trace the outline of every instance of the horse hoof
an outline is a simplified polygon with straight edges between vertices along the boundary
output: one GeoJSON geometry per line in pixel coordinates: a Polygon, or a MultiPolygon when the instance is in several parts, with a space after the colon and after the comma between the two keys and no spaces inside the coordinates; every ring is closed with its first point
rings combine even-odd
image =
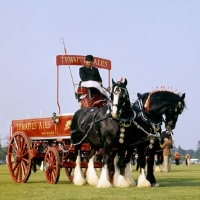
{"type": "Polygon", "coordinates": [[[155,183],[150,186],[152,187],[159,187],[159,184],[157,183],[155,183]]]}

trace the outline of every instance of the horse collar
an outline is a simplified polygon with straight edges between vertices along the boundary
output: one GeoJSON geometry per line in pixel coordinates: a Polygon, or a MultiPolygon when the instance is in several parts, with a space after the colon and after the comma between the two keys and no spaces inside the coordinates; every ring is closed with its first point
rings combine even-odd
{"type": "Polygon", "coordinates": [[[160,130],[160,128],[162,124],[163,119],[162,118],[157,122],[152,120],[148,117],[147,116],[145,113],[143,108],[144,108],[141,97],[140,99],[137,99],[135,103],[135,105],[137,108],[135,109],[137,109],[136,113],[137,111],[137,116],[139,117],[145,122],[151,125],[155,132],[158,132],[156,131],[160,130]]]}

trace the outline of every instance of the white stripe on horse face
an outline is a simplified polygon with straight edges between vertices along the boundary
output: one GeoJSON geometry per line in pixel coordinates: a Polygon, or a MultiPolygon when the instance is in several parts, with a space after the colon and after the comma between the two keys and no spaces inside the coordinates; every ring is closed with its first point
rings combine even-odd
{"type": "Polygon", "coordinates": [[[113,118],[114,117],[118,117],[117,112],[118,107],[115,105],[118,105],[119,97],[119,95],[117,95],[113,94],[113,100],[112,113],[113,118]]]}

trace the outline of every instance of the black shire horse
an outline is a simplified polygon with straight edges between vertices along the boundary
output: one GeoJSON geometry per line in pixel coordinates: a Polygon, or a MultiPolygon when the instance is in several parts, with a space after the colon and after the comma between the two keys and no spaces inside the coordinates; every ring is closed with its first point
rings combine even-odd
{"type": "MultiPolygon", "coordinates": [[[[154,159],[154,154],[159,154],[157,150],[160,150],[160,141],[161,125],[163,121],[165,124],[166,132],[172,135],[172,131],[176,126],[179,114],[181,114],[186,105],[184,101],[185,97],[185,92],[181,97],[180,94],[170,91],[166,90],[163,88],[159,89],[150,93],[138,94],[138,98],[132,105],[132,109],[136,112],[136,116],[133,121],[132,130],[132,141],[135,141],[130,146],[136,147],[138,155],[138,159],[140,170],[140,174],[138,180],[137,186],[140,187],[159,186],[159,184],[157,183],[153,173],[154,159]],[[145,171],[145,166],[147,163],[147,177],[145,171]],[[163,115],[166,115],[164,120],[163,115]]],[[[132,149],[130,149],[127,154],[126,158],[126,162],[128,162],[132,153],[132,149]]]]}
{"type": "MultiPolygon", "coordinates": [[[[109,103],[101,108],[83,108],[76,111],[73,117],[71,124],[71,142],[75,147],[75,153],[77,157],[76,162],[76,166],[74,172],[74,177],[73,181],[75,185],[81,185],[85,184],[84,176],[81,170],[80,163],[80,157],[79,153],[83,142],[87,142],[90,144],[91,148],[86,176],[87,182],[91,185],[95,185],[100,188],[111,187],[111,184],[108,179],[108,164],[112,148],[120,146],[124,139],[123,135],[123,131],[119,123],[118,118],[119,113],[123,113],[127,108],[127,104],[130,110],[130,102],[128,94],[126,88],[127,82],[126,78],[124,82],[120,82],[116,83],[112,80],[113,84],[111,95],[112,97],[115,96],[116,98],[111,98],[113,99],[113,105],[109,103]],[[100,148],[104,148],[104,156],[103,165],[100,177],[99,179],[96,174],[93,163],[94,157],[96,153],[100,148]],[[114,100],[116,99],[117,97],[117,101],[114,100]]],[[[119,182],[125,182],[126,186],[130,185],[122,178],[118,181],[118,186],[123,185],[119,182]]],[[[120,167],[120,158],[117,163],[120,167]]]]}

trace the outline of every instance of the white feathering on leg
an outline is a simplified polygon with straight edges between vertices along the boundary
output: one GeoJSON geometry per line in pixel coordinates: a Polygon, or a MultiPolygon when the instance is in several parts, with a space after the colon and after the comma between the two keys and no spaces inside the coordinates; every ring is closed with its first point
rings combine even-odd
{"type": "Polygon", "coordinates": [[[74,175],[73,182],[75,185],[79,185],[80,186],[85,184],[85,181],[83,173],[80,165],[81,161],[80,156],[80,151],[78,151],[78,155],[76,161],[76,166],[74,170],[74,175]]]}
{"type": "Polygon", "coordinates": [[[151,186],[150,182],[146,179],[145,171],[144,168],[141,168],[141,171],[139,176],[138,181],[137,187],[151,187],[151,186]]]}
{"type": "Polygon", "coordinates": [[[125,178],[127,182],[128,182],[130,186],[136,186],[136,183],[133,179],[131,173],[131,169],[130,171],[131,167],[131,166],[130,162],[126,164],[125,173],[125,178]]]}
{"type": "Polygon", "coordinates": [[[87,170],[86,177],[88,184],[91,185],[97,186],[99,178],[98,177],[94,168],[94,155],[89,161],[87,170]]]}
{"type": "Polygon", "coordinates": [[[105,165],[102,169],[102,170],[99,181],[98,182],[97,188],[108,188],[113,186],[111,184],[108,180],[108,172],[107,165],[105,165]]]}
{"type": "Polygon", "coordinates": [[[118,154],[116,154],[114,161],[115,170],[114,177],[114,181],[113,183],[115,187],[129,187],[129,184],[121,174],[120,176],[120,171],[118,167],[117,166],[118,158],[118,154]]]}
{"type": "Polygon", "coordinates": [[[119,168],[117,166],[118,159],[118,155],[117,153],[114,159],[114,164],[115,170],[113,180],[114,178],[113,183],[113,185],[116,187],[118,187],[118,181],[120,173],[119,168]]]}

